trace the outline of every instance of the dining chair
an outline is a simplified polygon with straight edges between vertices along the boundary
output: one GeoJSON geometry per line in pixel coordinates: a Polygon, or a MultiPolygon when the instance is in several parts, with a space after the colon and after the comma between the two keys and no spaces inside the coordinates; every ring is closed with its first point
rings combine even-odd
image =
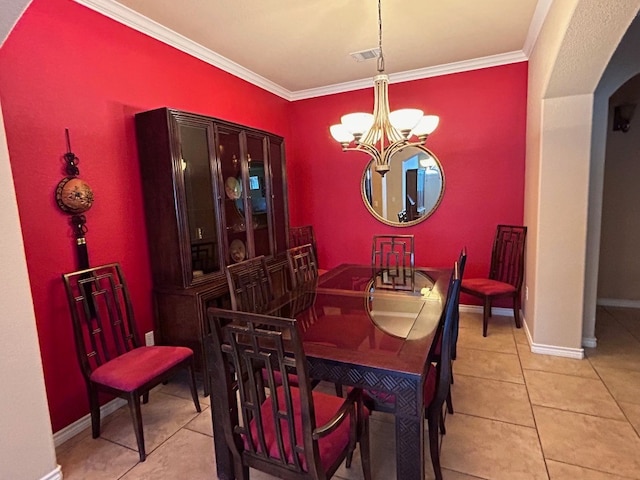
{"type": "Polygon", "coordinates": [[[470,278],[462,281],[461,292],[483,299],[483,337],[487,336],[488,319],[491,315],[492,301],[497,298],[507,297],[512,299],[515,324],[517,328],[522,328],[519,315],[521,299],[521,289],[523,281],[524,261],[524,252],[527,227],[523,226],[503,225],[498,225],[493,244],[490,268],[488,278],[470,278]]]}
{"type": "Polygon", "coordinates": [[[208,314],[211,337],[211,360],[208,367],[212,375],[224,382],[227,394],[215,395],[213,409],[230,413],[224,416],[223,427],[226,442],[233,458],[235,477],[248,480],[250,467],[280,478],[293,479],[327,479],[332,477],[344,460],[349,468],[356,445],[359,441],[364,480],[371,480],[368,412],[362,405],[360,389],[355,389],[344,399],[312,390],[306,358],[297,320],[250,313],[210,308],[208,314]],[[289,375],[282,375],[278,381],[276,373],[285,371],[296,376],[298,384],[294,385],[288,380],[289,375]],[[271,395],[265,397],[261,380],[267,371],[265,386],[271,390],[271,395]]]}
{"type": "MultiPolygon", "coordinates": [[[[289,227],[289,247],[296,247],[308,244],[312,244],[313,251],[317,265],[318,259],[318,254],[315,233],[312,225],[303,225],[305,226],[289,227]]],[[[326,270],[318,268],[318,275],[326,274],[326,270]]]]}
{"type": "Polygon", "coordinates": [[[318,277],[318,271],[317,264],[312,244],[309,244],[293,247],[287,250],[287,257],[292,288],[298,287],[303,284],[315,281],[318,277]]]}
{"type": "Polygon", "coordinates": [[[146,457],[140,401],[140,396],[147,404],[150,389],[164,382],[180,370],[187,370],[193,401],[197,411],[201,411],[197,393],[193,365],[193,350],[178,346],[142,346],[135,323],[132,305],[126,282],[119,264],[113,263],[62,275],[71,316],[77,356],[88,392],[93,438],[100,437],[100,415],[99,392],[106,392],[127,400],[135,431],[140,461],[145,461],[146,457]]]}
{"type": "MultiPolygon", "coordinates": [[[[429,353],[429,359],[430,363],[436,364],[441,361],[441,355],[443,338],[444,322],[446,318],[446,308],[442,314],[437,327],[432,346],[429,353]]],[[[459,326],[459,300],[460,288],[456,293],[457,297],[453,300],[455,304],[452,333],[451,359],[455,361],[459,326]]],[[[467,254],[465,246],[460,253],[456,264],[458,273],[458,278],[462,283],[467,254]]],[[[450,390],[446,402],[448,413],[453,414],[454,412],[451,393],[450,390]]],[[[454,274],[452,273],[445,303],[445,306],[453,292],[452,283],[454,279],[454,274]]],[[[453,371],[451,377],[451,383],[454,383],[453,371]]]]}
{"type": "Polygon", "coordinates": [[[225,270],[230,294],[232,309],[248,312],[257,313],[263,313],[268,306],[274,299],[274,295],[271,277],[264,256],[259,256],[234,264],[228,265],[225,270]]]}
{"type": "Polygon", "coordinates": [[[445,433],[444,425],[443,404],[449,399],[452,380],[452,351],[454,335],[456,311],[458,310],[459,296],[461,283],[459,266],[456,261],[445,306],[440,358],[436,365],[427,360],[425,367],[426,375],[423,397],[426,410],[425,414],[427,418],[430,452],[433,467],[436,480],[443,480],[440,463],[440,450],[439,433],[445,433]]]}
{"type": "Polygon", "coordinates": [[[385,288],[391,288],[397,290],[414,290],[415,278],[414,269],[415,265],[414,248],[414,235],[373,235],[371,263],[378,287],[385,288]]]}

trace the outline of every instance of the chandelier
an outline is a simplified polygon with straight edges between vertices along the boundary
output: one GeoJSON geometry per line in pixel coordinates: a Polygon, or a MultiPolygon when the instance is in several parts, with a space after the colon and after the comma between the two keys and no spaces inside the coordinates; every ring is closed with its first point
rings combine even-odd
{"type": "Polygon", "coordinates": [[[428,136],[435,130],[439,122],[439,117],[434,115],[423,115],[423,110],[406,108],[390,112],[388,97],[388,76],[384,72],[384,60],[382,46],[382,31],[381,0],[378,0],[378,14],[379,54],[377,62],[378,75],[374,76],[374,105],[373,114],[357,112],[341,116],[341,123],[330,126],[330,132],[333,138],[341,144],[343,151],[358,151],[366,153],[375,160],[375,169],[382,177],[390,170],[389,163],[395,153],[409,146],[415,146],[424,145],[428,136]]]}

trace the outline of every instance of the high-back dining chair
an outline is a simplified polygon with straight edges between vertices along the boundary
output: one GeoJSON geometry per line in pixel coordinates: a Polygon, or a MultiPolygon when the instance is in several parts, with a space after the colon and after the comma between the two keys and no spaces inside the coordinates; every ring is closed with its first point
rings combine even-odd
{"type": "Polygon", "coordinates": [[[315,233],[312,225],[303,225],[305,226],[289,227],[289,247],[294,247],[301,246],[307,244],[311,244],[313,248],[315,254],[317,257],[315,233]]]}
{"type": "Polygon", "coordinates": [[[391,288],[397,290],[413,290],[415,283],[415,276],[414,269],[415,265],[414,250],[414,235],[373,235],[372,258],[371,262],[374,275],[377,281],[377,286],[384,288],[391,288]]]}
{"type": "Polygon", "coordinates": [[[140,402],[141,395],[145,404],[148,400],[148,393],[150,389],[165,381],[181,369],[188,370],[192,397],[197,411],[201,411],[198,399],[193,368],[193,352],[190,348],[175,346],[142,346],[134,320],[133,310],[126,283],[119,264],[113,263],[62,275],[72,320],[77,355],[88,392],[93,438],[100,437],[100,408],[98,395],[99,391],[110,393],[127,400],[132,418],[141,462],[146,458],[140,402]]]}
{"type": "Polygon", "coordinates": [[[427,417],[430,453],[436,480],[443,480],[440,463],[440,451],[439,432],[444,433],[443,404],[450,399],[450,392],[452,381],[452,351],[454,340],[455,319],[458,308],[461,282],[458,261],[454,266],[454,272],[450,284],[445,306],[443,327],[441,332],[442,336],[440,356],[439,361],[434,365],[429,360],[425,366],[427,370],[423,396],[426,409],[425,413],[427,417]]]}
{"type": "Polygon", "coordinates": [[[271,277],[264,256],[259,256],[238,263],[227,266],[226,273],[231,301],[232,309],[248,312],[257,313],[263,313],[270,302],[274,299],[274,295],[271,277]]]}
{"type": "Polygon", "coordinates": [[[293,479],[328,479],[333,475],[345,459],[349,468],[357,440],[360,444],[364,479],[370,480],[369,440],[368,413],[361,403],[361,391],[356,389],[345,399],[312,390],[305,353],[296,320],[270,316],[210,308],[208,312],[211,335],[211,361],[209,367],[212,375],[224,384],[227,394],[216,395],[213,408],[225,412],[223,426],[226,443],[232,454],[236,478],[249,479],[249,466],[280,478],[293,479]],[[289,381],[289,375],[278,376],[278,372],[286,372],[297,377],[296,386],[289,381]],[[262,383],[271,390],[271,395],[265,397],[262,383]],[[239,407],[239,415],[235,413],[236,402],[239,407]]]}
{"type": "Polygon", "coordinates": [[[522,328],[519,315],[524,268],[524,252],[527,227],[523,226],[503,225],[498,225],[493,244],[490,268],[488,278],[470,278],[462,281],[461,291],[483,299],[483,336],[487,336],[488,319],[491,315],[492,300],[496,298],[507,297],[512,299],[515,324],[517,328],[522,328]]]}
{"type": "Polygon", "coordinates": [[[318,271],[317,264],[312,244],[306,244],[297,247],[293,247],[287,250],[287,257],[291,281],[292,287],[296,287],[303,284],[315,281],[318,277],[318,271]]]}

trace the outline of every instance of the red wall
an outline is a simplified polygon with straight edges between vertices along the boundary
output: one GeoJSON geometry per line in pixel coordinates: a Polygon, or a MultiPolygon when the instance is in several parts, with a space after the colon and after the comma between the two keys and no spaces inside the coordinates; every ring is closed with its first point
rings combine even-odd
{"type": "Polygon", "coordinates": [[[260,128],[286,137],[291,224],[313,223],[318,239],[320,263],[324,269],[345,262],[369,262],[371,234],[393,231],[416,234],[418,264],[450,265],[464,244],[469,248],[468,274],[486,273],[491,241],[496,223],[521,223],[523,210],[525,118],[527,68],[525,63],[393,85],[390,89],[391,109],[412,105],[441,116],[441,124],[427,143],[443,164],[446,180],[445,197],[435,214],[419,226],[398,230],[376,221],[365,208],[360,197],[360,179],[367,159],[357,153],[344,153],[331,138],[327,128],[348,111],[372,111],[373,89],[290,103],[68,0],[34,0],[0,50],[0,93],[39,334],[53,431],[66,426],[88,413],[85,388],[76,362],[69,315],[59,274],[76,269],[72,233],[67,217],[55,206],[54,188],[64,175],[62,156],[66,150],[64,128],[70,128],[73,151],[80,159],[80,176],[92,186],[96,200],[87,217],[89,231],[87,237],[91,264],[120,261],[130,285],[141,332],[153,329],[150,271],[133,120],[135,112],[166,106],[201,113],[260,128]]]}
{"type": "Polygon", "coordinates": [[[340,146],[329,134],[328,127],[340,121],[341,115],[355,111],[371,112],[373,107],[373,88],[296,102],[292,106],[292,125],[304,125],[287,141],[296,162],[289,179],[291,225],[312,223],[316,232],[320,267],[329,268],[345,262],[370,262],[371,236],[377,233],[408,233],[416,236],[416,261],[418,265],[450,266],[464,245],[468,250],[467,275],[486,274],[496,225],[500,223],[519,224],[523,221],[527,63],[509,65],[389,85],[390,110],[408,107],[421,108],[427,113],[440,115],[440,124],[425,145],[440,159],[445,175],[445,191],[441,204],[431,217],[414,227],[392,227],[375,220],[363,203],[360,192],[361,178],[368,159],[360,152],[342,152],[340,146]]]}
{"type": "Polygon", "coordinates": [[[67,215],[59,211],[54,200],[54,188],[64,175],[62,156],[66,150],[64,129],[69,127],[73,151],[80,159],[80,176],[93,188],[95,205],[86,213],[88,230],[87,240],[91,265],[114,261],[120,261],[133,294],[133,302],[142,333],[153,328],[150,266],[147,252],[140,173],[138,168],[133,115],[138,111],[167,106],[205,114],[260,128],[288,137],[288,102],[192,57],[132,30],[69,0],[34,0],[0,50],[0,93],[34,303],[53,429],[58,430],[88,413],[85,387],[76,360],[69,315],[60,274],[76,269],[73,238],[67,215]]]}

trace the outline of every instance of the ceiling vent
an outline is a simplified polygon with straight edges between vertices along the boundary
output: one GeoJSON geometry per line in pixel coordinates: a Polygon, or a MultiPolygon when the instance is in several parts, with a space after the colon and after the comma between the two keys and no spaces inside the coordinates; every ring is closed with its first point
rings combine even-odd
{"type": "Polygon", "coordinates": [[[367,60],[368,60],[380,57],[380,50],[381,49],[377,48],[370,49],[352,53],[349,55],[357,61],[357,62],[361,62],[367,60]]]}

